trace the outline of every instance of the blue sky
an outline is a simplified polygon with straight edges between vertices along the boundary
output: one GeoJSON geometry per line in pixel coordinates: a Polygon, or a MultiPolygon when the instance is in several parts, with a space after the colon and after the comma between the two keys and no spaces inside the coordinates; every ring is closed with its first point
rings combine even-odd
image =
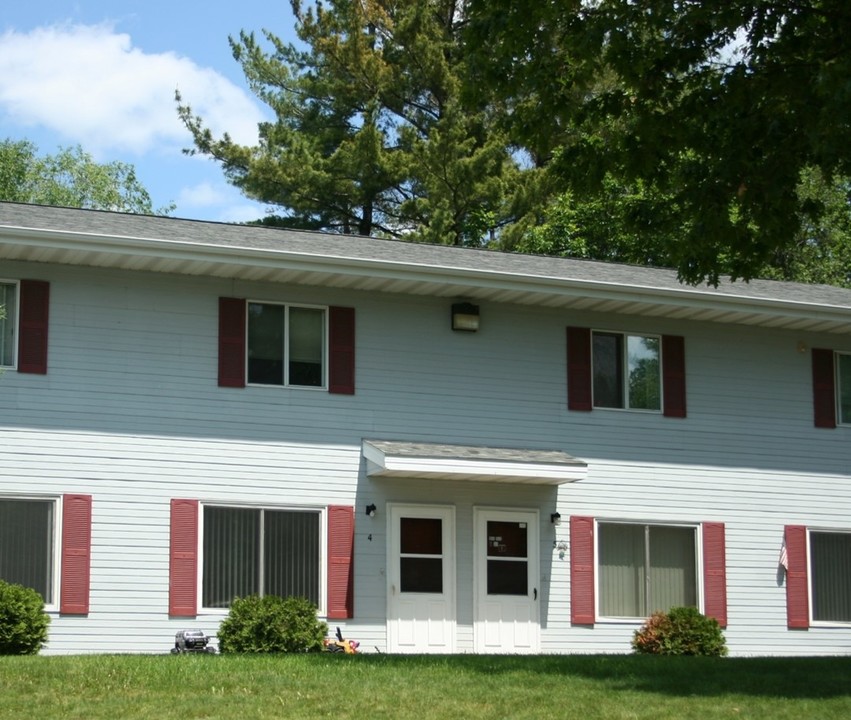
{"type": "Polygon", "coordinates": [[[174,96],[176,88],[217,135],[227,130],[239,143],[254,144],[258,122],[269,117],[269,111],[248,89],[240,67],[231,54],[227,36],[266,28],[285,40],[294,40],[293,17],[288,0],[197,0],[31,0],[6,4],[0,16],[0,139],[32,140],[43,154],[79,144],[99,162],[120,161],[133,164],[157,208],[175,202],[174,216],[237,223],[264,215],[264,207],[248,200],[226,182],[218,165],[209,159],[185,156],[181,150],[191,146],[191,138],[177,117],[174,96]]]}

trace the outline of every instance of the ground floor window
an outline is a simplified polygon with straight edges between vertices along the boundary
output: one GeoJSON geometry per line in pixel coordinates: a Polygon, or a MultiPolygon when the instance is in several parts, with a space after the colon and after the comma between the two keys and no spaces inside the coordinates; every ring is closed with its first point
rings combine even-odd
{"type": "Polygon", "coordinates": [[[599,600],[598,615],[602,617],[644,618],[658,610],[666,611],[675,606],[698,606],[697,544],[696,527],[604,522],[598,524],[598,566],[599,600]]]}
{"type": "Polygon", "coordinates": [[[48,606],[54,603],[54,549],[55,501],[43,499],[0,498],[0,579],[34,589],[40,593],[48,606]]]}
{"type": "Polygon", "coordinates": [[[812,620],[817,621],[851,622],[851,533],[810,531],[809,539],[812,609],[812,620]]]}
{"type": "Polygon", "coordinates": [[[17,308],[17,284],[0,280],[0,366],[11,367],[15,365],[15,344],[17,308]]]}
{"type": "Polygon", "coordinates": [[[847,353],[841,353],[837,355],[837,385],[839,420],[840,424],[851,424],[851,354],[847,353]]]}
{"type": "Polygon", "coordinates": [[[321,544],[320,539],[321,513],[317,511],[235,507],[205,506],[203,514],[202,606],[209,608],[227,608],[234,598],[255,594],[305,597],[320,606],[321,544]]]}

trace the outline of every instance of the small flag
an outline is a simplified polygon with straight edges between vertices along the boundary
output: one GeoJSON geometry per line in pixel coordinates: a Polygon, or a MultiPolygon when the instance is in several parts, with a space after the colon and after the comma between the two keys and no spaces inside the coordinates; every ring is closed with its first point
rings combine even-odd
{"type": "Polygon", "coordinates": [[[785,539],[785,537],[781,544],[779,559],[778,561],[780,566],[782,566],[788,572],[788,557],[785,539]]]}

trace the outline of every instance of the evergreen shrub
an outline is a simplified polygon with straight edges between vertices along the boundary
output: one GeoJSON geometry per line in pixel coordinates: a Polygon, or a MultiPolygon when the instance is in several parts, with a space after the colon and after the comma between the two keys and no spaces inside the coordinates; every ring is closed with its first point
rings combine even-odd
{"type": "Polygon", "coordinates": [[[317,620],[317,607],[306,598],[253,595],[234,599],[227,617],[221,624],[218,633],[219,650],[223,653],[291,653],[317,651],[322,649],[327,630],[327,623],[317,620]]]}
{"type": "Polygon", "coordinates": [[[44,600],[36,590],[0,580],[0,655],[33,655],[38,653],[46,642],[50,618],[44,611],[44,600]]]}
{"type": "Polygon", "coordinates": [[[717,620],[703,615],[695,607],[675,607],[666,612],[654,612],[640,629],[634,632],[631,644],[635,653],[642,654],[710,656],[723,656],[727,654],[726,641],[717,620]]]}

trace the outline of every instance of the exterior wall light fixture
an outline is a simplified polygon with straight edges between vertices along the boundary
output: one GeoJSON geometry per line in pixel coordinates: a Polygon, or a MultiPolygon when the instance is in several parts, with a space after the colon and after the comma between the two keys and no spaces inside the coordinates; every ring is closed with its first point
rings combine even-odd
{"type": "Polygon", "coordinates": [[[550,515],[551,520],[551,523],[556,526],[559,526],[561,523],[561,517],[560,513],[556,512],[555,512],[550,515]]]}
{"type": "Polygon", "coordinates": [[[453,304],[451,310],[451,326],[453,331],[476,332],[479,328],[479,306],[466,302],[453,304]]]}
{"type": "Polygon", "coordinates": [[[375,517],[376,513],[376,505],[374,504],[370,504],[366,506],[365,512],[367,516],[372,517],[370,518],[375,517]]]}

